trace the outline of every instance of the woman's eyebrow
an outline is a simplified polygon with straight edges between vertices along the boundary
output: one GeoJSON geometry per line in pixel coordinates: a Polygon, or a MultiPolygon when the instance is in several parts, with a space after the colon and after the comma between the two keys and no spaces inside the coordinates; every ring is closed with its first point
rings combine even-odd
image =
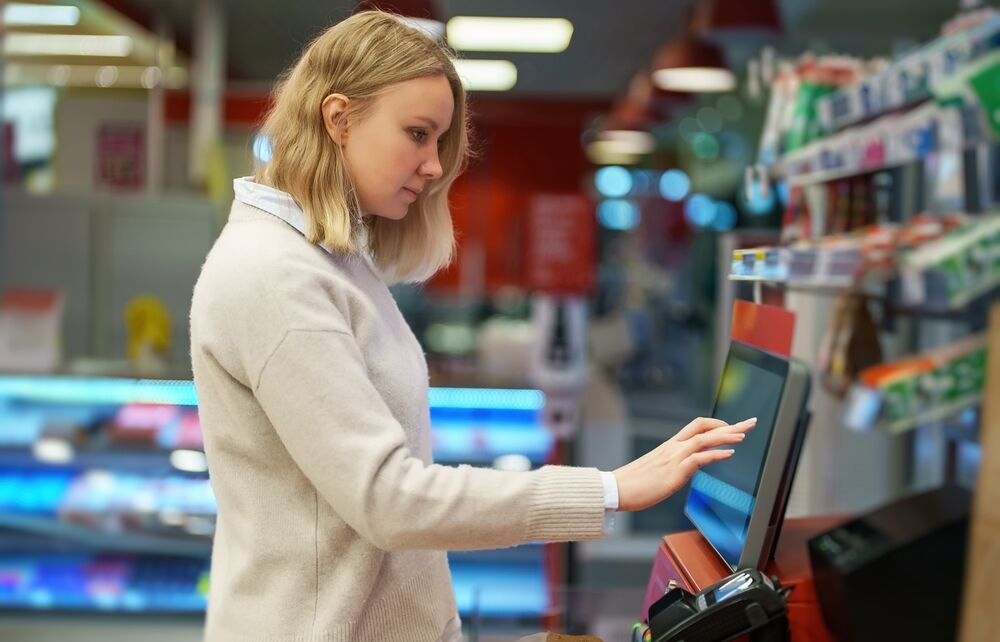
{"type": "Polygon", "coordinates": [[[424,116],[418,116],[417,119],[422,121],[426,123],[430,127],[432,131],[436,132],[441,128],[436,121],[431,118],[424,116]]]}

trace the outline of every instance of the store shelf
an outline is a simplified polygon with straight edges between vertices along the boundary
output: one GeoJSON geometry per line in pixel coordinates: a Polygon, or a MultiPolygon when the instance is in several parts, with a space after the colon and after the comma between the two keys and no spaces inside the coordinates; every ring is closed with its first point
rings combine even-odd
{"type": "Polygon", "coordinates": [[[148,557],[123,554],[107,555],[49,553],[44,554],[0,554],[0,609],[18,611],[124,613],[202,613],[206,607],[208,564],[207,559],[180,558],[167,556],[148,557]]]}
{"type": "Polygon", "coordinates": [[[900,283],[900,301],[893,303],[897,312],[907,308],[937,314],[955,311],[1000,287],[1000,214],[989,214],[970,219],[941,236],[912,247],[897,248],[906,229],[881,226],[861,230],[853,234],[826,238],[789,247],[768,247],[734,250],[729,280],[756,282],[785,287],[837,292],[850,291],[871,297],[887,298],[887,283],[897,279],[900,283]],[[879,243],[870,243],[868,238],[878,234],[879,243]]]}
{"type": "Polygon", "coordinates": [[[165,555],[203,558],[208,557],[211,551],[211,539],[207,536],[196,537],[191,535],[187,537],[137,532],[114,532],[95,527],[69,523],[54,517],[0,513],[0,527],[21,531],[27,536],[39,536],[55,538],[76,545],[82,550],[101,550],[125,553],[141,553],[153,555],[165,555]]]}
{"type": "Polygon", "coordinates": [[[981,124],[992,120],[989,106],[980,103],[974,92],[967,92],[962,84],[968,77],[1000,63],[1000,15],[995,15],[975,28],[942,37],[892,63],[888,68],[853,85],[844,87],[816,100],[817,123],[826,134],[784,154],[774,165],[771,173],[787,180],[790,187],[802,187],[885,170],[927,157],[930,153],[963,151],[973,142],[988,138],[989,132],[981,130],[981,124]]]}
{"type": "Polygon", "coordinates": [[[877,365],[862,371],[849,392],[845,408],[844,423],[848,428],[861,431],[876,430],[896,434],[924,425],[949,420],[982,403],[985,379],[986,350],[985,335],[973,335],[953,344],[891,363],[877,365]]]}
{"type": "MultiPolygon", "coordinates": [[[[0,553],[0,610],[39,610],[47,612],[198,613],[205,611],[205,583],[217,508],[204,470],[177,470],[172,454],[187,449],[187,459],[203,458],[194,384],[189,380],[151,380],[63,375],[0,375],[0,532],[7,555],[0,553]],[[192,572],[166,586],[153,576],[151,584],[142,579],[167,558],[192,572]],[[94,568],[114,567],[114,578],[92,579],[94,568]]],[[[545,394],[535,389],[431,387],[428,400],[434,460],[450,464],[493,465],[498,458],[511,455],[505,465],[535,468],[551,460],[556,440],[544,424],[545,394]]],[[[450,564],[461,613],[483,617],[538,617],[547,607],[552,584],[542,544],[500,551],[457,555],[450,564]]]]}
{"type": "Polygon", "coordinates": [[[933,94],[934,90],[986,55],[995,47],[1000,36],[1000,17],[995,16],[977,27],[941,36],[908,53],[895,61],[884,70],[854,85],[842,88],[820,99],[817,106],[824,126],[829,131],[841,129],[906,106],[916,100],[925,100],[933,94]]]}

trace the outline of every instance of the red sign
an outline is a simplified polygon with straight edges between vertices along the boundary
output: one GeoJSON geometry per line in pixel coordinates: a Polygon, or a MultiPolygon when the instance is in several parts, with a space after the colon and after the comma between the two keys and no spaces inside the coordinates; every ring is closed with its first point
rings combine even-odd
{"type": "Polygon", "coordinates": [[[102,125],[98,130],[97,149],[96,181],[97,187],[119,191],[141,190],[145,184],[145,134],[144,125],[137,123],[102,125]]]}
{"type": "Polygon", "coordinates": [[[594,273],[595,220],[593,204],[583,196],[574,194],[538,194],[530,198],[526,226],[527,241],[526,248],[525,278],[527,287],[536,291],[556,293],[585,293],[593,287],[594,273]]]}
{"type": "Polygon", "coordinates": [[[787,309],[774,306],[757,304],[744,300],[736,300],[734,304],[731,328],[731,338],[785,357],[790,357],[795,323],[795,314],[787,309]]]}

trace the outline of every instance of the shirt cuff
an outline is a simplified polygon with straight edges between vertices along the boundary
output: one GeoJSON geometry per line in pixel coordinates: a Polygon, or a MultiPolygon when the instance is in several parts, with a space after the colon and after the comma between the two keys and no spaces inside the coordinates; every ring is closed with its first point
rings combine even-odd
{"type": "Polygon", "coordinates": [[[604,493],[604,518],[602,528],[603,534],[608,535],[613,534],[615,529],[615,517],[619,504],[619,499],[617,482],[612,472],[601,471],[601,476],[604,493]]]}
{"type": "Polygon", "coordinates": [[[612,472],[604,471],[600,471],[604,492],[604,508],[607,510],[617,511],[619,507],[619,498],[617,482],[612,472]]]}

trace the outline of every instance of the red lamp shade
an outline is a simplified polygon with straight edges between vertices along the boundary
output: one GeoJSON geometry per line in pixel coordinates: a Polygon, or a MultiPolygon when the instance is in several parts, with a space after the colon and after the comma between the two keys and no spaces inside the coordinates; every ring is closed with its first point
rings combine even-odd
{"type": "Polygon", "coordinates": [[[776,35],[782,31],[781,20],[774,0],[705,0],[695,9],[693,29],[704,36],[723,36],[753,33],[768,35],[776,35]]]}

